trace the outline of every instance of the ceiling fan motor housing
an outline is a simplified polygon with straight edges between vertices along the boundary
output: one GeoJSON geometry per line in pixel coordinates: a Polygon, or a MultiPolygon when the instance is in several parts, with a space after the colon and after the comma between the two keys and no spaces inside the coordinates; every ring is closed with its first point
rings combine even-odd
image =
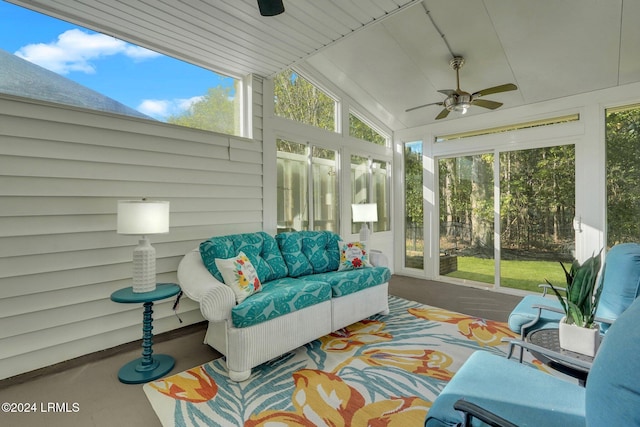
{"type": "Polygon", "coordinates": [[[472,97],[469,93],[464,92],[462,93],[455,93],[451,95],[444,100],[444,106],[447,110],[461,112],[463,115],[469,109],[471,105],[472,97]]]}

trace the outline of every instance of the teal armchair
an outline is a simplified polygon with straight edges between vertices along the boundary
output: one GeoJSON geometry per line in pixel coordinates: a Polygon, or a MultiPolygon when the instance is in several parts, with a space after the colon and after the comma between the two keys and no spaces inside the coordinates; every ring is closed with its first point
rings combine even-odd
{"type": "MultiPolygon", "coordinates": [[[[596,320],[600,322],[603,333],[640,294],[640,243],[624,243],[613,246],[607,253],[600,279],[600,286],[603,286],[599,304],[596,313],[596,320]]],[[[511,330],[520,334],[523,340],[529,332],[544,328],[557,328],[561,318],[564,314],[557,298],[547,298],[542,295],[529,295],[523,298],[509,315],[508,323],[511,330]]]]}
{"type": "Polygon", "coordinates": [[[593,362],[587,382],[585,387],[514,360],[483,351],[477,351],[468,359],[445,387],[430,409],[425,423],[426,427],[461,426],[543,426],[547,427],[596,426],[640,426],[640,298],[636,300],[616,321],[607,333],[593,362]]]}

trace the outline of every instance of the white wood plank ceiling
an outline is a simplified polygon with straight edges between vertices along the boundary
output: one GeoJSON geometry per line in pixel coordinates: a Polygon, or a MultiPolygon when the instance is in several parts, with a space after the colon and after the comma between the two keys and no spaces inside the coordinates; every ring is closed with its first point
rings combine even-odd
{"type": "MultiPolygon", "coordinates": [[[[253,73],[267,77],[293,65],[299,65],[333,82],[393,130],[431,123],[441,107],[434,106],[406,113],[408,107],[444,100],[438,89],[455,89],[455,74],[449,67],[451,53],[426,14],[427,9],[454,53],[465,57],[466,63],[460,72],[461,88],[470,92],[505,83],[515,83],[519,90],[489,96],[507,108],[640,81],[640,27],[636,24],[640,13],[640,0],[423,0],[284,0],[285,13],[274,17],[260,17],[256,0],[10,0],[15,4],[46,13],[216,71],[239,76],[253,73]]],[[[474,107],[469,114],[485,113],[490,110],[474,107]]]]}
{"type": "Polygon", "coordinates": [[[12,3],[75,23],[184,60],[211,69],[238,76],[254,73],[263,76],[270,76],[376,21],[400,11],[418,0],[361,0],[353,1],[331,0],[285,0],[286,13],[272,17],[260,16],[256,0],[47,0],[23,1],[19,0],[12,3]]]}

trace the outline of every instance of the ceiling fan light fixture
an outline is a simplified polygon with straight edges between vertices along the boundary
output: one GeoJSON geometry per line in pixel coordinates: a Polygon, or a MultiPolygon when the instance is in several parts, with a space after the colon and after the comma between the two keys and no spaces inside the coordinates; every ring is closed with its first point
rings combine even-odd
{"type": "Polygon", "coordinates": [[[470,108],[471,104],[469,103],[460,103],[458,104],[453,106],[453,110],[462,114],[466,114],[467,110],[470,108]]]}
{"type": "Polygon", "coordinates": [[[275,16],[280,14],[284,12],[285,10],[283,3],[283,0],[257,0],[261,16],[275,16]]]}
{"type": "Polygon", "coordinates": [[[462,114],[466,114],[467,110],[471,107],[471,103],[472,99],[470,95],[463,92],[464,93],[458,94],[452,94],[444,101],[444,105],[446,109],[450,111],[454,111],[462,114]]]}

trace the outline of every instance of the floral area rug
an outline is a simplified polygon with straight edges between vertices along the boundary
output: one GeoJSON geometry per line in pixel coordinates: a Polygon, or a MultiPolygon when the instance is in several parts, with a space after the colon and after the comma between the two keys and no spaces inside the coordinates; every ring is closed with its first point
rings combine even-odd
{"type": "MultiPolygon", "coordinates": [[[[396,426],[401,427],[422,426],[432,402],[458,369],[473,352],[480,349],[502,355],[506,355],[507,345],[501,342],[502,337],[516,337],[505,323],[485,320],[390,296],[390,314],[375,316],[323,337],[254,369],[249,379],[239,383],[229,380],[223,358],[145,385],[144,390],[163,426],[264,426],[396,426]]],[[[540,364],[525,352],[525,360],[543,369],[540,364]]]]}

